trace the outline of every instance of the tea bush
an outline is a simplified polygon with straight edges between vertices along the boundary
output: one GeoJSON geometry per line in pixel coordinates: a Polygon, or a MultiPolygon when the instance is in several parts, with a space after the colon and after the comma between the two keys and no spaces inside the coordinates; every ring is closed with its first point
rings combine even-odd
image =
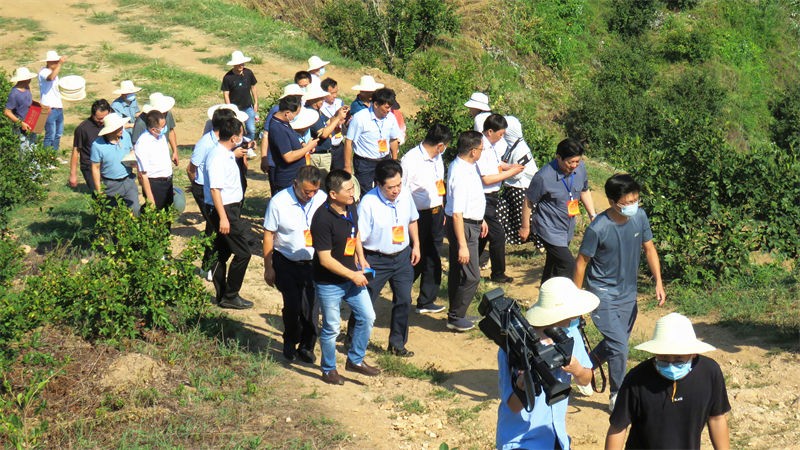
{"type": "Polygon", "coordinates": [[[635,37],[641,35],[649,29],[652,21],[654,20],[659,1],[655,0],[611,0],[610,5],[611,12],[608,21],[609,30],[620,34],[627,37],[635,37]]]}
{"type": "Polygon", "coordinates": [[[770,128],[772,140],[781,148],[793,154],[800,154],[800,85],[792,87],[770,106],[771,112],[774,120],[770,128]]]}

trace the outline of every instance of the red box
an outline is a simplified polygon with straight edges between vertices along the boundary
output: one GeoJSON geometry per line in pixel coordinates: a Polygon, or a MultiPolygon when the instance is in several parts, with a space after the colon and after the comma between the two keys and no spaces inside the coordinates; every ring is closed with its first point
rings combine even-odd
{"type": "Polygon", "coordinates": [[[44,131],[44,127],[51,108],[46,106],[42,106],[39,102],[33,101],[24,120],[25,123],[28,124],[34,133],[40,134],[44,131]]]}

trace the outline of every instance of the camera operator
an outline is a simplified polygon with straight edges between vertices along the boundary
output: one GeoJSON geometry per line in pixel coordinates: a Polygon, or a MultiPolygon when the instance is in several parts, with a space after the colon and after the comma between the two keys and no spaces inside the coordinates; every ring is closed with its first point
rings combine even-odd
{"type": "MultiPolygon", "coordinates": [[[[512,366],[505,350],[501,348],[498,353],[499,381],[499,392],[502,400],[498,409],[496,444],[498,449],[552,449],[569,450],[570,441],[565,424],[568,402],[567,398],[547,406],[544,389],[537,395],[532,405],[526,405],[525,378],[520,368],[512,366]]],[[[579,384],[588,384],[591,380],[591,364],[578,329],[574,327],[568,328],[571,320],[595,309],[599,303],[598,297],[589,292],[578,289],[570,279],[562,277],[553,277],[544,282],[540,289],[538,302],[527,311],[526,318],[543,344],[552,344],[552,340],[544,335],[544,330],[551,327],[562,327],[569,337],[574,338],[570,363],[552,373],[560,382],[569,383],[573,375],[579,384]]]]}

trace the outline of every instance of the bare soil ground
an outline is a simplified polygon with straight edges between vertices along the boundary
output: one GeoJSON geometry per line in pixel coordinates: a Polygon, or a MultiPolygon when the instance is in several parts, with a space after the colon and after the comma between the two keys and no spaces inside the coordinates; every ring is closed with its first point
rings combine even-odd
{"type": "MultiPolygon", "coordinates": [[[[488,448],[493,447],[497,405],[496,348],[477,331],[458,335],[445,330],[444,314],[432,316],[412,315],[409,346],[417,355],[410,360],[416,367],[434,367],[448,376],[440,385],[402,377],[384,376],[369,378],[345,372],[347,384],[335,387],[322,383],[318,365],[286,364],[283,376],[284,398],[298,399],[316,392],[309,401],[316,412],[340,421],[351,437],[341,448],[436,448],[443,442],[465,448],[488,448]],[[408,406],[415,400],[423,407],[408,406]]],[[[731,403],[731,435],[734,448],[800,448],[800,357],[797,351],[772,350],[773,345],[752,330],[721,327],[712,316],[693,319],[699,336],[719,349],[709,355],[719,361],[726,375],[731,403]]],[[[148,50],[116,33],[112,25],[88,23],[86,19],[92,12],[116,13],[115,5],[94,0],[80,2],[77,8],[42,0],[19,2],[0,0],[0,16],[34,19],[47,33],[47,39],[22,46],[26,31],[1,31],[0,62],[7,72],[21,63],[37,71],[44,51],[62,45],[71,63],[89,63],[105,41],[111,50],[161,58],[190,71],[221,78],[226,68],[202,62],[199,58],[229,53],[232,49],[196,30],[179,27],[169,28],[175,38],[186,39],[209,50],[202,54],[180,44],[165,48],[154,46],[148,50]]],[[[281,322],[281,299],[278,292],[264,284],[260,229],[268,191],[264,175],[251,169],[246,209],[253,231],[253,254],[242,294],[257,303],[253,310],[230,313],[233,318],[243,322],[258,342],[250,343],[268,349],[280,362],[281,322]]],[[[607,394],[572,398],[567,421],[575,448],[601,448],[607,426],[607,394]]],[[[124,379],[157,379],[171,374],[149,358],[118,354],[118,362],[110,361],[104,383],[124,383],[124,379]]],[[[506,287],[508,295],[530,303],[537,296],[542,257],[534,257],[531,264],[513,264],[508,273],[516,280],[506,287]]],[[[261,82],[272,86],[290,79],[295,71],[305,67],[303,62],[286,60],[278,56],[259,53],[263,62],[250,65],[261,82]]],[[[205,106],[189,109],[176,105],[179,145],[190,146],[199,138],[205,119],[205,106]]],[[[386,291],[376,306],[377,316],[368,361],[375,361],[387,342],[390,292],[386,291]]],[[[84,74],[91,95],[110,98],[119,81],[115,67],[104,66],[84,74]]],[[[374,70],[365,71],[398,90],[407,115],[413,114],[420,93],[410,86],[374,70]]],[[[648,298],[642,299],[642,312],[633,333],[641,341],[651,334],[656,319],[670,311],[669,302],[665,308],[647,308],[648,298]]],[[[200,233],[198,208],[190,199],[182,219],[172,229],[182,238],[200,233]]],[[[357,83],[362,73],[333,67],[329,72],[346,89],[357,83]]],[[[89,110],[66,107],[66,123],[77,124],[89,110]]],[[[127,10],[124,17],[132,21],[141,11],[127,10]]],[[[210,92],[208,105],[219,101],[218,93],[210,92]]],[[[189,183],[181,176],[186,160],[176,172],[183,185],[189,183]]],[[[70,147],[71,136],[63,137],[62,148],[70,147]]],[[[281,419],[281,410],[264,413],[281,419]]],[[[338,362],[343,369],[344,353],[338,354],[338,362]]],[[[62,74],[70,74],[68,63],[62,74]]],[[[703,446],[711,447],[706,437],[703,446]]]]}

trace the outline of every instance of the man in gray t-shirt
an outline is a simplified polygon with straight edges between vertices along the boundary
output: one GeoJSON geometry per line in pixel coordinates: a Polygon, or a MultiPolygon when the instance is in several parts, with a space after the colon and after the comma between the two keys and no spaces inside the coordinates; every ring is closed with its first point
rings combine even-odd
{"type": "Polygon", "coordinates": [[[610,406],[611,410],[626,372],[629,338],[637,313],[637,276],[642,248],[651,272],[656,282],[656,296],[660,305],[664,304],[666,297],[662,284],[659,258],[652,240],[653,236],[647,216],[643,210],[638,208],[640,186],[628,174],[616,174],[606,181],[605,190],[610,205],[609,209],[599,215],[586,230],[578,255],[574,277],[575,284],[581,288],[585,277],[588,290],[600,298],[600,305],[592,314],[592,320],[604,338],[590,353],[595,367],[608,360],[610,383],[610,406]]]}

